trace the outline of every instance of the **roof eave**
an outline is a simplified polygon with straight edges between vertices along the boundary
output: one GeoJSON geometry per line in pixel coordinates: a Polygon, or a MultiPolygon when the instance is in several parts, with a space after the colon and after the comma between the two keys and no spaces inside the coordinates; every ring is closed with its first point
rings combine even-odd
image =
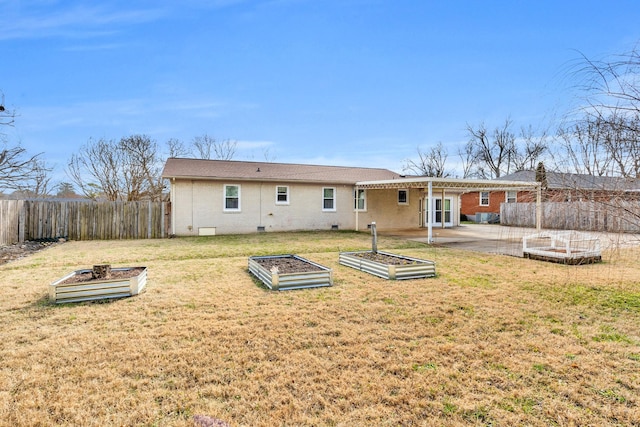
{"type": "Polygon", "coordinates": [[[236,181],[249,182],[265,182],[284,183],[288,182],[295,183],[300,183],[336,185],[355,185],[355,182],[351,181],[329,180],[313,180],[289,178],[271,178],[249,177],[216,177],[194,176],[189,176],[183,175],[179,176],[171,175],[163,175],[161,179],[176,180],[209,181],[231,181],[238,182],[236,181]]]}
{"type": "Polygon", "coordinates": [[[486,189],[490,190],[505,189],[524,189],[529,190],[534,189],[540,186],[540,182],[524,181],[506,181],[467,179],[444,178],[430,177],[417,177],[413,178],[405,178],[389,180],[367,181],[360,181],[355,184],[360,188],[380,189],[389,188],[425,188],[430,182],[432,187],[439,188],[464,189],[486,189]]]}

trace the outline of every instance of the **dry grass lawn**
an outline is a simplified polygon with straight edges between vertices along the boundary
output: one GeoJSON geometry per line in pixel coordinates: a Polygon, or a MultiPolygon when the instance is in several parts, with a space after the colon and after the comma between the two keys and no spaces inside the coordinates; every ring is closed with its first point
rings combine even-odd
{"type": "Polygon", "coordinates": [[[338,264],[338,252],[370,248],[370,235],[348,232],[312,232],[156,240],[65,243],[0,267],[0,426],[109,426],[113,425],[192,426],[194,415],[204,415],[228,422],[231,426],[445,426],[468,425],[517,426],[640,426],[640,249],[627,249],[605,254],[605,263],[585,266],[565,266],[537,261],[440,248],[381,236],[378,249],[437,261],[437,278],[390,282],[338,264]],[[48,284],[74,270],[105,262],[117,266],[148,266],[147,292],[139,296],[110,302],[51,305],[47,301],[48,284]],[[248,256],[294,253],[333,269],[334,287],[281,292],[268,291],[247,272],[248,256]]]}

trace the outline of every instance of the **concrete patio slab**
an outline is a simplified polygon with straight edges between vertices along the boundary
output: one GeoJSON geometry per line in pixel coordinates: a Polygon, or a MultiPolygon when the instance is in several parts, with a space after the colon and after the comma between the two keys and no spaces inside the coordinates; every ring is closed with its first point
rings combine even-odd
{"type": "MultiPolygon", "coordinates": [[[[489,224],[464,224],[459,226],[450,228],[433,228],[434,245],[474,251],[522,257],[522,237],[536,233],[536,228],[511,227],[489,224]]],[[[589,232],[582,232],[589,236],[599,238],[602,250],[633,246],[640,246],[640,234],[589,232]]],[[[423,228],[411,229],[378,231],[378,235],[386,235],[400,237],[419,242],[428,243],[427,230],[423,228]]]]}

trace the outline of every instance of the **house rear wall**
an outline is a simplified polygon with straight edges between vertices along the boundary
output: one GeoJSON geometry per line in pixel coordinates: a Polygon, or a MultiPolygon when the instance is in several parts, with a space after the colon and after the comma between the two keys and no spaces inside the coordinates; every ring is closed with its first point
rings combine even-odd
{"type": "MultiPolygon", "coordinates": [[[[335,226],[342,230],[354,230],[356,225],[354,185],[323,185],[319,184],[223,181],[176,180],[171,182],[172,218],[172,234],[181,236],[198,235],[200,228],[215,228],[215,234],[239,234],[263,231],[328,230],[335,226]],[[224,184],[240,185],[240,212],[224,212],[224,184]],[[330,187],[336,189],[336,211],[323,211],[322,206],[323,188],[330,187]],[[276,186],[289,186],[289,205],[276,204],[276,186]]],[[[379,230],[407,228],[416,228],[420,226],[420,205],[423,192],[417,189],[409,190],[408,204],[398,204],[398,190],[366,190],[366,209],[358,213],[358,230],[366,230],[371,221],[375,221],[379,230]]]]}

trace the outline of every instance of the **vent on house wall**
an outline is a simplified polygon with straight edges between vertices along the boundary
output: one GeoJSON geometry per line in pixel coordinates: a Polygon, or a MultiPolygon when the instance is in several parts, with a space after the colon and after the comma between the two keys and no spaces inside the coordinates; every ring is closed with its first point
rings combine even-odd
{"type": "Polygon", "coordinates": [[[265,232],[265,226],[258,226],[257,229],[258,232],[265,232]]]}
{"type": "Polygon", "coordinates": [[[198,235],[201,236],[212,236],[216,235],[216,227],[199,227],[198,230],[198,235]]]}
{"type": "Polygon", "coordinates": [[[336,224],[335,224],[331,226],[331,230],[338,230],[339,228],[340,227],[336,224]]]}

